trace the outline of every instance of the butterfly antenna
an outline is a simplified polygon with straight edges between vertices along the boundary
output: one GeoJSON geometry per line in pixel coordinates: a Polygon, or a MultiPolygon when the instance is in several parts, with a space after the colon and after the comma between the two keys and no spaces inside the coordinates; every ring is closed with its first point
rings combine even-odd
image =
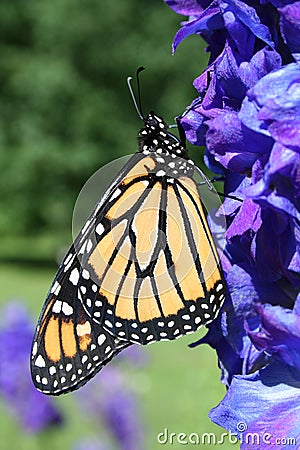
{"type": "Polygon", "coordinates": [[[127,83],[131,97],[133,101],[134,106],[137,112],[137,113],[141,120],[144,120],[144,116],[142,112],[141,101],[141,93],[139,77],[139,73],[146,69],[143,67],[139,67],[137,70],[136,75],[137,83],[138,97],[138,101],[137,101],[131,84],[132,80],[132,76],[127,78],[127,83]]]}

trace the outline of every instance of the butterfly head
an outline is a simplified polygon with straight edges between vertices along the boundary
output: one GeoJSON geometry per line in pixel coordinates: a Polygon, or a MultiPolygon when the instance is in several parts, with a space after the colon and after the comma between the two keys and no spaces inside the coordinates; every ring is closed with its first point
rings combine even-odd
{"type": "Polygon", "coordinates": [[[139,151],[148,154],[151,152],[155,152],[167,154],[174,154],[179,157],[186,159],[188,159],[187,149],[185,147],[177,137],[168,131],[168,126],[164,120],[153,112],[150,112],[144,119],[144,127],[140,131],[138,135],[139,145],[139,151]]]}

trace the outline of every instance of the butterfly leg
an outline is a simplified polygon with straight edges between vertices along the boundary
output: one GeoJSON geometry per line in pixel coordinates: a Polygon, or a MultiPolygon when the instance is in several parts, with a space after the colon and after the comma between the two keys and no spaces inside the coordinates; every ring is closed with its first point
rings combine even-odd
{"type": "Polygon", "coordinates": [[[197,182],[197,187],[201,186],[206,185],[210,191],[222,197],[232,199],[243,203],[243,199],[241,199],[235,196],[229,194],[225,194],[221,192],[215,190],[213,186],[212,187],[212,183],[218,182],[225,181],[225,177],[223,176],[217,176],[210,179],[207,178],[205,174],[201,171],[201,175],[203,179],[203,181],[201,182],[197,182]]]}

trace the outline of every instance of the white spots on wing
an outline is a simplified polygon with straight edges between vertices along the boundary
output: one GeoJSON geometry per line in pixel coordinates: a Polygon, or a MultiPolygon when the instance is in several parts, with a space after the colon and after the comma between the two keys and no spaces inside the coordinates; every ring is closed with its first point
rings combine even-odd
{"type": "Polygon", "coordinates": [[[34,342],[34,344],[32,350],[32,354],[34,357],[37,353],[37,349],[38,347],[37,342],[34,342]]]}
{"type": "Polygon", "coordinates": [[[71,283],[75,286],[77,286],[79,278],[79,272],[77,268],[73,269],[70,275],[69,279],[71,283]]]}
{"type": "Polygon", "coordinates": [[[79,336],[83,336],[87,334],[91,334],[91,326],[89,321],[87,321],[83,324],[77,324],[76,329],[77,335],[79,336]]]}
{"type": "Polygon", "coordinates": [[[88,308],[91,308],[92,304],[91,299],[87,298],[86,300],[86,304],[88,308]]]}
{"type": "Polygon", "coordinates": [[[48,381],[46,377],[43,377],[41,381],[42,381],[42,384],[47,385],[48,383],[48,381]]]}
{"type": "Polygon", "coordinates": [[[73,314],[73,307],[71,307],[68,303],[64,302],[63,303],[62,308],[62,312],[66,315],[68,316],[73,314]]]}
{"type": "Polygon", "coordinates": [[[185,325],[183,326],[184,330],[191,330],[192,326],[190,325],[185,325]]]}
{"type": "Polygon", "coordinates": [[[164,322],[159,322],[156,324],[160,327],[164,327],[165,323],[164,325],[164,322]]]}
{"type": "Polygon", "coordinates": [[[88,254],[91,250],[93,246],[93,244],[91,240],[89,239],[87,243],[87,245],[86,250],[88,254]]]}
{"type": "Polygon", "coordinates": [[[86,290],[87,291],[86,287],[82,285],[81,287],[80,285],[80,289],[83,294],[86,294],[86,290]]]}
{"type": "Polygon", "coordinates": [[[204,316],[205,319],[210,319],[211,317],[212,316],[208,313],[205,313],[204,316]]]}
{"type": "Polygon", "coordinates": [[[141,329],[142,334],[143,333],[146,333],[148,331],[148,327],[145,327],[141,329]]]}
{"type": "Polygon", "coordinates": [[[56,380],[54,380],[53,385],[53,386],[55,389],[58,385],[58,381],[56,380]]]}
{"type": "Polygon", "coordinates": [[[102,306],[103,302],[102,304],[102,301],[98,300],[96,301],[95,302],[95,306],[98,307],[102,306]]]}
{"type": "Polygon", "coordinates": [[[211,294],[209,299],[211,303],[215,300],[215,295],[213,294],[211,294]]]}
{"type": "Polygon", "coordinates": [[[89,371],[92,366],[92,363],[88,363],[87,367],[87,371],[88,369],[89,371]]]}
{"type": "Polygon", "coordinates": [[[174,326],[175,324],[175,322],[174,321],[170,321],[168,324],[169,329],[170,328],[174,326]]]}
{"type": "Polygon", "coordinates": [[[73,374],[71,378],[71,381],[75,381],[76,377],[76,374],[73,374]]]}
{"type": "Polygon", "coordinates": [[[145,180],[143,180],[141,181],[144,186],[147,187],[149,185],[149,181],[145,180]]]}
{"type": "Polygon", "coordinates": [[[36,377],[35,378],[38,383],[42,382],[41,381],[40,375],[36,375],[36,377]]]}
{"type": "Polygon", "coordinates": [[[73,260],[75,255],[71,253],[66,257],[66,258],[64,262],[65,267],[66,266],[73,260]]]}
{"type": "Polygon", "coordinates": [[[90,278],[90,274],[89,273],[85,268],[82,272],[82,277],[87,280],[90,278]]]}
{"type": "Polygon", "coordinates": [[[139,340],[139,336],[137,334],[133,333],[132,332],[131,336],[134,340],[135,339],[139,340]]]}
{"type": "Polygon", "coordinates": [[[200,308],[205,309],[209,309],[209,306],[205,303],[203,303],[199,305],[202,307],[200,308]]]}
{"type": "Polygon", "coordinates": [[[201,323],[201,319],[198,315],[195,319],[195,324],[199,325],[197,324],[201,323]]]}
{"type": "Polygon", "coordinates": [[[110,198],[110,202],[111,201],[117,198],[122,192],[118,187],[113,193],[110,198]]]}
{"type": "Polygon", "coordinates": [[[90,223],[90,220],[88,220],[83,227],[81,231],[81,234],[84,234],[88,227],[90,223]]]}
{"type": "Polygon", "coordinates": [[[95,350],[96,349],[96,345],[94,344],[92,344],[91,347],[91,351],[95,350]]]}
{"type": "Polygon", "coordinates": [[[187,315],[183,315],[182,318],[184,320],[190,320],[190,315],[186,314],[187,315]]]}
{"type": "Polygon", "coordinates": [[[156,160],[158,162],[164,164],[165,163],[165,159],[161,157],[157,157],[156,160]]]}
{"type": "Polygon", "coordinates": [[[106,339],[106,335],[104,334],[100,334],[98,337],[97,341],[99,345],[100,346],[104,344],[102,343],[104,343],[106,339]]]}
{"type": "Polygon", "coordinates": [[[111,328],[113,326],[111,322],[109,320],[105,320],[104,324],[105,322],[105,326],[106,325],[111,328]]]}
{"type": "Polygon", "coordinates": [[[105,230],[104,226],[102,225],[104,224],[99,223],[96,227],[96,229],[95,230],[98,235],[102,235],[102,234],[105,230]]]}
{"type": "Polygon", "coordinates": [[[223,288],[223,284],[221,283],[220,282],[216,288],[216,292],[218,292],[223,288]]]}
{"type": "Polygon", "coordinates": [[[194,312],[196,309],[195,305],[191,305],[189,308],[190,312],[194,312]]]}
{"type": "Polygon", "coordinates": [[[110,346],[107,346],[105,350],[105,354],[109,353],[112,349],[110,346]]]}
{"type": "Polygon", "coordinates": [[[95,292],[97,291],[98,287],[96,284],[93,284],[92,287],[92,291],[95,292]]]}
{"type": "Polygon", "coordinates": [[[71,365],[73,364],[69,363],[66,365],[66,370],[67,372],[71,371],[73,366],[71,365]]]}
{"type": "Polygon", "coordinates": [[[66,382],[66,378],[64,376],[63,377],[62,376],[60,380],[62,384],[66,382]]]}
{"type": "Polygon", "coordinates": [[[88,356],[87,355],[83,355],[81,362],[82,360],[82,364],[83,364],[88,360],[88,356]]]}
{"type": "Polygon", "coordinates": [[[56,367],[54,366],[50,366],[49,369],[49,373],[50,375],[54,375],[56,372],[56,367]]]}
{"type": "Polygon", "coordinates": [[[166,175],[166,172],[164,170],[160,170],[155,174],[159,177],[162,177],[166,175]]]}
{"type": "Polygon", "coordinates": [[[85,241],[79,251],[79,254],[84,254],[87,242],[85,241]]]}
{"type": "Polygon", "coordinates": [[[55,313],[59,314],[61,311],[62,306],[62,302],[60,300],[56,300],[52,308],[52,311],[55,313]]]}
{"type": "Polygon", "coordinates": [[[94,317],[100,317],[101,315],[102,314],[98,311],[97,311],[95,312],[94,313],[94,317]]]}
{"type": "Polygon", "coordinates": [[[61,287],[61,285],[57,282],[59,281],[55,281],[55,282],[52,287],[51,292],[51,293],[55,293],[53,294],[58,295],[60,291],[61,287]]]}
{"type": "Polygon", "coordinates": [[[115,326],[119,328],[120,327],[122,327],[122,323],[121,322],[117,322],[116,321],[115,326]]]}
{"type": "Polygon", "coordinates": [[[45,367],[46,363],[45,365],[45,361],[43,357],[41,356],[43,355],[39,355],[36,360],[35,362],[35,366],[40,367],[45,367]]]}

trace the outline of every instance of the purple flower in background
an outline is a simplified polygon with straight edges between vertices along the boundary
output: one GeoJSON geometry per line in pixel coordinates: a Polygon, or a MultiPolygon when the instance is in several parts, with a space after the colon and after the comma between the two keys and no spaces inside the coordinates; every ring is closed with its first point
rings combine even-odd
{"type": "Polygon", "coordinates": [[[35,389],[31,381],[29,365],[29,358],[34,329],[33,325],[25,308],[20,302],[11,302],[1,309],[0,330],[0,397],[5,403],[5,408],[14,415],[25,429],[31,432],[38,432],[52,425],[59,425],[62,421],[62,416],[50,398],[46,397],[35,389]]]}
{"type": "MultiPolygon", "coordinates": [[[[101,376],[93,380],[80,391],[77,394],[80,401],[85,407],[86,411],[93,414],[94,418],[104,423],[105,427],[110,433],[118,444],[118,448],[125,450],[140,450],[143,446],[143,426],[140,417],[139,406],[136,393],[130,383],[129,379],[124,370],[120,370],[116,361],[115,364],[111,364],[106,370],[101,373],[101,376]]],[[[119,363],[124,361],[119,359],[119,363]]]]}
{"type": "MultiPolygon", "coordinates": [[[[193,83],[199,94],[183,115],[182,122],[188,139],[194,144],[206,146],[205,161],[209,168],[224,177],[224,192],[240,198],[241,202],[226,197],[222,209],[227,219],[226,244],[222,262],[228,289],[228,296],[219,316],[209,327],[207,335],[192,346],[205,343],[214,348],[218,355],[222,382],[229,388],[225,398],[210,414],[211,419],[231,432],[240,434],[242,449],[269,448],[276,438],[299,438],[300,366],[300,183],[300,65],[300,2],[274,0],[269,3],[252,1],[246,3],[238,0],[205,2],[201,0],[165,0],[177,13],[190,16],[175,36],[174,49],[188,35],[196,33],[206,40],[210,54],[208,67],[193,83]],[[261,436],[268,431],[273,440],[254,446],[247,439],[247,433],[257,433],[261,436]]],[[[275,448],[289,448],[283,444],[275,448]]]]}

